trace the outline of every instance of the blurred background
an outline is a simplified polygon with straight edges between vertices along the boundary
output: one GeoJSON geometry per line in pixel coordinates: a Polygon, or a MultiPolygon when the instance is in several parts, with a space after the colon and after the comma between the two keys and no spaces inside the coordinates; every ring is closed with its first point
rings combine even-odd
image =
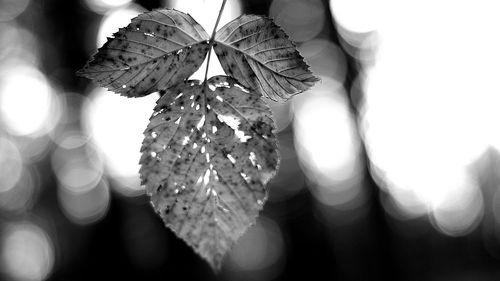
{"type": "MultiPolygon", "coordinates": [[[[269,15],[289,34],[321,82],[309,91],[284,104],[270,103],[277,124],[282,159],[279,174],[270,182],[270,197],[256,225],[251,228],[228,255],[220,275],[215,275],[204,261],[165,227],[149,205],[138,178],[139,149],[157,94],[130,100],[107,91],[74,74],[109,37],[138,13],[165,6],[189,13],[211,32],[222,0],[0,0],[0,280],[293,280],[500,280],[500,98],[499,91],[500,39],[498,35],[500,4],[496,1],[472,1],[268,0],[228,1],[220,27],[243,13],[269,15]]],[[[223,74],[214,59],[211,74],[223,74]]]]}

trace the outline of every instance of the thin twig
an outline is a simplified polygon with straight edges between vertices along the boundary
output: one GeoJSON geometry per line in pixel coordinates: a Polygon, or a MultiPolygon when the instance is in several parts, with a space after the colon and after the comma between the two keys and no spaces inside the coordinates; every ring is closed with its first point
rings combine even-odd
{"type": "Polygon", "coordinates": [[[211,55],[212,47],[215,41],[215,36],[217,28],[218,25],[227,0],[223,0],[218,16],[217,20],[214,27],[212,34],[209,41],[209,51],[207,61],[205,76],[204,81],[205,83],[207,80],[207,78],[209,66],[211,55]]]}

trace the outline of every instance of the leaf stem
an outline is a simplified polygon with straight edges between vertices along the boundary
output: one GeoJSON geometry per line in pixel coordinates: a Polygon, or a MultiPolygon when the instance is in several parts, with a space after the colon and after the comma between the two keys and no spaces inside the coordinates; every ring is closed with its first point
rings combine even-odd
{"type": "Polygon", "coordinates": [[[223,0],[217,19],[211,36],[209,42],[209,51],[207,61],[205,76],[204,81],[205,83],[207,80],[207,78],[210,60],[212,51],[212,47],[215,41],[215,36],[218,24],[219,24],[221,17],[223,11],[227,0],[223,0]]]}

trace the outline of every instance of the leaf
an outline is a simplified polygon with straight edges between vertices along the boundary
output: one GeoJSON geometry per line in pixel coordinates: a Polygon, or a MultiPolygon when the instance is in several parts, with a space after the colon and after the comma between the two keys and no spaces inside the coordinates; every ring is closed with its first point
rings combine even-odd
{"type": "Polygon", "coordinates": [[[166,225],[189,244],[194,250],[207,260],[215,270],[219,269],[225,253],[255,220],[267,197],[266,184],[276,172],[278,164],[277,140],[273,133],[274,125],[269,108],[258,93],[246,90],[233,79],[225,76],[216,76],[203,83],[196,80],[187,81],[174,88],[166,90],[158,102],[145,133],[145,137],[142,148],[141,167],[141,179],[156,211],[163,219],[166,225]]]}
{"type": "Polygon", "coordinates": [[[314,76],[293,43],[289,40],[285,32],[276,25],[269,19],[254,15],[243,15],[227,24],[216,33],[214,49],[226,74],[235,78],[244,86],[255,90],[273,100],[283,101],[310,88],[319,79],[314,76]]]}
{"type": "Polygon", "coordinates": [[[140,97],[162,89],[168,88],[188,78],[197,70],[204,60],[209,48],[208,42],[209,36],[204,30],[190,15],[172,9],[162,9],[142,14],[133,19],[127,27],[121,29],[100,48],[93,58],[78,74],[94,80],[101,86],[127,97],[140,97]]]}

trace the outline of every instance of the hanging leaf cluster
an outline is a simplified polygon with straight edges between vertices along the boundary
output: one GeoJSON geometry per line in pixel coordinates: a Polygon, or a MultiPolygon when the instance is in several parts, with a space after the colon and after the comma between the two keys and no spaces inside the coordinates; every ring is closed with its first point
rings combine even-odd
{"type": "Polygon", "coordinates": [[[275,174],[279,165],[278,147],[271,112],[264,99],[283,101],[310,88],[317,80],[285,32],[267,18],[253,15],[243,15],[227,24],[211,36],[189,15],[173,9],[160,9],[139,15],[127,26],[118,30],[99,50],[78,74],[93,80],[103,87],[127,97],[140,97],[159,91],[160,96],[144,134],[140,173],[142,182],[154,208],[168,227],[184,240],[216,270],[220,268],[223,257],[235,242],[255,221],[267,198],[266,184],[275,174]],[[204,81],[188,80],[204,61],[212,46],[227,76],[213,77],[204,81]]]}

